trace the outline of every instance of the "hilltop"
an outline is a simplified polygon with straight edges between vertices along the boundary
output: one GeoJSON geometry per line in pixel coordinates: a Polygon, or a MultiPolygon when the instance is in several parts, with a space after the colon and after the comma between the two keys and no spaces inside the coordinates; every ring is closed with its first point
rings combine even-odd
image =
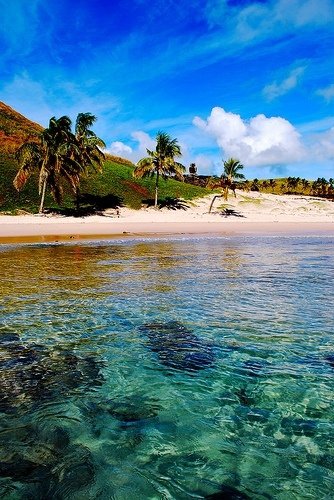
{"type": "Polygon", "coordinates": [[[9,154],[14,153],[21,144],[27,140],[31,140],[37,137],[43,129],[43,127],[25,117],[6,104],[0,101],[0,152],[9,154]]]}

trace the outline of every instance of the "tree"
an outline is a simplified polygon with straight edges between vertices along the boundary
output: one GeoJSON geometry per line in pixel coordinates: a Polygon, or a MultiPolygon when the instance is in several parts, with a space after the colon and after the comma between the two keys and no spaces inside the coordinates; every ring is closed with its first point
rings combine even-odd
{"type": "Polygon", "coordinates": [[[237,186],[237,181],[245,179],[245,176],[239,171],[244,168],[240,161],[232,157],[227,160],[223,162],[224,169],[223,173],[220,178],[219,185],[222,189],[222,195],[214,196],[209,209],[209,213],[210,213],[214,202],[216,198],[223,196],[225,200],[228,200],[228,193],[230,188],[233,192],[235,197],[236,195],[235,190],[237,186]]]}
{"type": "Polygon", "coordinates": [[[303,178],[302,177],[301,181],[303,192],[307,191],[309,187],[309,181],[307,179],[303,178]]]}
{"type": "Polygon", "coordinates": [[[87,167],[98,159],[103,153],[98,154],[95,150],[95,144],[105,144],[99,139],[88,128],[94,117],[89,112],[85,114],[79,114],[77,120],[76,133],[72,134],[71,127],[72,123],[69,117],[63,116],[58,119],[52,117],[49,122],[49,127],[43,130],[37,142],[25,142],[18,150],[16,155],[20,163],[20,168],[13,182],[15,188],[19,191],[23,188],[32,173],[37,171],[39,176],[38,182],[40,199],[39,213],[43,212],[46,189],[49,188],[56,202],[61,203],[63,194],[62,179],[67,181],[73,192],[77,196],[80,179],[80,175],[85,172],[87,167]]]}
{"type": "Polygon", "coordinates": [[[166,178],[171,175],[174,175],[178,180],[182,180],[185,169],[183,165],[175,161],[174,158],[181,156],[181,150],[178,144],[177,139],[173,139],[166,133],[159,131],[156,137],[156,142],[157,142],[155,151],[147,150],[148,156],[139,160],[133,173],[134,177],[140,178],[148,176],[156,176],[155,189],[155,201],[154,206],[157,207],[158,201],[158,189],[160,176],[166,178]]]}
{"type": "MultiPolygon", "coordinates": [[[[72,154],[74,159],[80,166],[80,173],[88,173],[89,166],[96,170],[101,171],[105,156],[100,148],[105,148],[106,146],[103,140],[96,136],[96,135],[90,128],[95,122],[97,118],[92,113],[79,113],[76,120],[75,129],[75,142],[72,148],[72,154]]],[[[77,207],[79,203],[79,196],[80,190],[79,186],[80,182],[80,175],[75,180],[75,191],[77,207]]]]}
{"type": "Polygon", "coordinates": [[[28,142],[23,144],[17,151],[17,157],[20,162],[20,168],[13,182],[15,188],[19,191],[22,189],[30,176],[35,170],[39,170],[39,194],[41,198],[40,202],[39,213],[43,211],[46,189],[49,185],[52,194],[57,203],[60,203],[62,198],[62,187],[60,183],[60,177],[65,176],[73,185],[73,180],[79,169],[79,165],[70,157],[69,150],[74,143],[74,136],[71,132],[71,121],[69,117],[65,116],[58,119],[52,117],[49,122],[49,127],[45,129],[41,133],[39,142],[28,142]]]}
{"type": "Polygon", "coordinates": [[[255,191],[258,192],[260,191],[259,180],[256,178],[254,178],[251,184],[251,191],[255,191]]]}
{"type": "Polygon", "coordinates": [[[287,180],[287,185],[288,189],[290,189],[296,191],[296,190],[301,179],[298,177],[288,177],[287,180]]]}
{"type": "MultiPolygon", "coordinates": [[[[236,181],[246,178],[240,171],[245,167],[240,163],[240,161],[232,157],[223,163],[224,166],[224,170],[221,178],[224,184],[224,199],[227,200],[228,198],[228,191],[236,181]]],[[[233,190],[235,197],[235,187],[233,190]]]]}
{"type": "Polygon", "coordinates": [[[275,179],[269,179],[269,186],[271,190],[275,190],[274,189],[276,185],[276,183],[275,179]]]}

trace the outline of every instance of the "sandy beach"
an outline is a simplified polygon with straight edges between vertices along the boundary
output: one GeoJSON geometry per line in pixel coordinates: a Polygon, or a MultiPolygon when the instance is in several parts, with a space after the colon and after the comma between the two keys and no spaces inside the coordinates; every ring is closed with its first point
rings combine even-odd
{"type": "Polygon", "coordinates": [[[151,208],[144,208],[140,210],[133,210],[123,207],[119,210],[106,210],[104,214],[78,218],[53,215],[0,215],[0,243],[23,241],[50,241],[85,238],[98,239],[119,236],[141,236],[191,234],[327,234],[334,235],[334,203],[325,199],[295,195],[278,195],[250,192],[237,191],[237,198],[232,197],[226,202],[221,199],[216,199],[211,214],[209,208],[213,196],[186,202],[187,208],[174,210],[165,208],[158,210],[151,208]]]}

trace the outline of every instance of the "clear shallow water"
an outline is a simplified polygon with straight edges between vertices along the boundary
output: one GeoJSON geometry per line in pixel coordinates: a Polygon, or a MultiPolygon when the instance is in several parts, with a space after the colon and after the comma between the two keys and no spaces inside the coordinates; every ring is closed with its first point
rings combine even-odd
{"type": "Polygon", "coordinates": [[[334,346],[333,335],[334,263],[333,238],[234,237],[75,244],[0,246],[1,301],[0,311],[0,497],[11,499],[49,498],[62,499],[171,499],[204,498],[215,493],[217,498],[292,499],[331,498],[334,487],[334,346]]]}

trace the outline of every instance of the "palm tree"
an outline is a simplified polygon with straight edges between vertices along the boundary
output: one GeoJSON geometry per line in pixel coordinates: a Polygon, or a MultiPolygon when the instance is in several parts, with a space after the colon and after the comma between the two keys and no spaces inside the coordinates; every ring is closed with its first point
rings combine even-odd
{"type": "MultiPolygon", "coordinates": [[[[75,160],[80,166],[80,173],[87,173],[89,168],[92,167],[96,170],[101,171],[105,156],[100,148],[105,148],[106,146],[103,140],[96,136],[96,134],[89,128],[93,125],[97,118],[92,113],[79,113],[76,120],[75,129],[75,143],[72,148],[72,155],[75,160]]],[[[78,177],[75,181],[75,191],[77,207],[79,203],[79,196],[80,190],[79,186],[80,178],[78,177]]]]}
{"type": "Polygon", "coordinates": [[[301,181],[303,192],[305,193],[309,187],[309,181],[307,179],[303,178],[302,177],[301,181]]]}
{"type": "Polygon", "coordinates": [[[156,175],[155,190],[155,201],[154,206],[157,207],[158,199],[158,188],[160,175],[161,177],[166,178],[170,175],[174,175],[179,180],[183,180],[183,173],[185,169],[183,165],[175,161],[173,158],[181,156],[181,150],[179,145],[177,139],[173,139],[166,133],[159,131],[156,137],[156,142],[157,142],[155,151],[147,150],[148,156],[139,160],[133,173],[134,177],[139,178],[156,175]]]}
{"type": "Polygon", "coordinates": [[[269,179],[269,186],[272,192],[273,190],[274,192],[275,185],[276,187],[276,183],[275,179],[269,179]]]}
{"type": "MultiPolygon", "coordinates": [[[[240,171],[245,167],[236,159],[231,157],[227,160],[223,162],[224,168],[223,174],[221,175],[220,180],[218,185],[222,188],[222,195],[218,195],[214,196],[210,205],[209,212],[210,213],[215,200],[217,198],[224,196],[224,200],[228,200],[228,193],[230,188],[233,192],[236,198],[235,188],[236,190],[237,185],[236,181],[245,179],[245,177],[240,171]]],[[[218,187],[217,185],[212,187],[218,187]]]]}
{"type": "Polygon", "coordinates": [[[39,175],[39,195],[41,196],[39,214],[43,211],[46,190],[48,186],[56,202],[60,204],[62,200],[63,190],[61,180],[65,178],[77,198],[81,174],[87,171],[88,166],[96,164],[100,165],[104,156],[98,146],[105,147],[104,142],[87,128],[97,119],[89,113],[79,113],[76,123],[75,134],[71,131],[71,121],[69,117],[63,116],[58,119],[52,117],[49,122],[49,127],[43,130],[39,138],[39,142],[26,142],[17,150],[17,157],[20,163],[20,168],[13,182],[14,186],[18,191],[22,189],[33,172],[37,171],[39,175]]]}
{"type": "Polygon", "coordinates": [[[71,132],[71,119],[65,115],[58,119],[52,117],[49,122],[49,127],[42,131],[39,142],[28,142],[23,144],[18,150],[16,155],[20,162],[20,168],[13,182],[15,188],[19,191],[23,188],[28,179],[35,170],[39,171],[39,194],[41,198],[40,202],[39,213],[43,211],[46,189],[49,185],[52,194],[57,203],[60,203],[62,198],[62,187],[60,181],[61,177],[65,177],[73,188],[75,184],[75,179],[78,174],[80,167],[73,158],[71,158],[69,153],[70,149],[74,144],[74,136],[71,132]]]}
{"type": "Polygon", "coordinates": [[[298,185],[301,180],[300,177],[288,177],[287,180],[287,187],[295,191],[296,192],[298,185]]]}
{"type": "MultiPolygon", "coordinates": [[[[222,163],[224,164],[224,171],[221,177],[224,184],[224,199],[227,200],[228,198],[228,192],[230,188],[234,185],[237,180],[245,179],[245,176],[240,172],[244,167],[240,162],[240,161],[232,157],[222,163]]],[[[235,186],[233,190],[235,197],[235,186]]]]}

